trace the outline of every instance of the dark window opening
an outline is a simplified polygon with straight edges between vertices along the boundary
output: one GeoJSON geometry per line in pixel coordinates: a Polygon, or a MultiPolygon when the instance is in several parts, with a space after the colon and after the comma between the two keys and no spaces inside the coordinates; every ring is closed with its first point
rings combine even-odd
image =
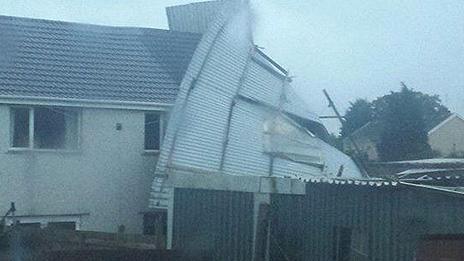
{"type": "Polygon", "coordinates": [[[152,113],[148,113],[146,114],[145,115],[145,150],[159,150],[160,148],[160,138],[161,132],[160,128],[161,128],[160,120],[161,118],[159,114],[152,113]]]}
{"type": "Polygon", "coordinates": [[[47,226],[47,228],[53,229],[56,230],[65,230],[72,231],[76,230],[76,223],[74,222],[49,222],[47,226]]]}
{"type": "Polygon", "coordinates": [[[73,111],[61,109],[49,108],[36,108],[34,111],[34,148],[45,149],[73,149],[77,147],[77,113],[73,111]]]}
{"type": "Polygon", "coordinates": [[[12,108],[12,147],[19,148],[54,149],[77,149],[78,145],[78,111],[56,107],[34,107],[32,108],[12,108]],[[33,144],[31,144],[31,136],[33,144]]]}
{"type": "Polygon", "coordinates": [[[27,108],[12,108],[12,115],[13,129],[12,127],[13,135],[12,146],[18,148],[25,148],[29,147],[29,124],[30,110],[27,108]]]}

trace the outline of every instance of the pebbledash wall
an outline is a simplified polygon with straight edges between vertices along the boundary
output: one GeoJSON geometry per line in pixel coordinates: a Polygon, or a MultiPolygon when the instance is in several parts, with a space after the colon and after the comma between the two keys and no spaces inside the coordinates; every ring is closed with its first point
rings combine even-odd
{"type": "MultiPolygon", "coordinates": [[[[424,236],[464,234],[464,198],[398,186],[341,185],[321,183],[308,183],[306,187],[306,195],[271,194],[271,210],[269,260],[333,260],[336,247],[336,228],[347,228],[358,235],[353,241],[366,256],[359,260],[413,260],[419,240],[424,236]]],[[[253,221],[253,193],[175,188],[173,248],[182,251],[197,251],[196,254],[215,258],[211,260],[252,260],[253,244],[254,233],[252,227],[253,221]]]]}
{"type": "Polygon", "coordinates": [[[153,177],[158,154],[144,154],[144,111],[123,109],[82,108],[81,113],[80,149],[72,152],[56,151],[33,151],[11,152],[10,147],[10,108],[6,105],[0,105],[0,213],[7,212],[10,202],[15,202],[17,210],[16,215],[42,219],[61,219],[72,215],[79,223],[79,228],[83,230],[110,232],[117,232],[120,225],[124,225],[127,233],[142,233],[143,212],[147,210],[150,187],[153,177]],[[122,130],[115,129],[116,123],[121,123],[122,130]]]}

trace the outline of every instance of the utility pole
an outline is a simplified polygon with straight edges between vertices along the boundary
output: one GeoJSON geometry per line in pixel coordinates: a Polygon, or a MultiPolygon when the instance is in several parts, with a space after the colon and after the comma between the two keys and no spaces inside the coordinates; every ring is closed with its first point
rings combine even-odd
{"type": "MultiPolygon", "coordinates": [[[[340,114],[333,101],[328,93],[324,88],[323,92],[327,99],[329,103],[329,107],[332,108],[336,116],[335,116],[340,122],[342,126],[346,123],[344,117],[340,114]]],[[[353,157],[354,159],[358,164],[364,177],[369,177],[364,163],[361,159],[354,156],[353,157]]],[[[348,139],[349,139],[355,150],[358,155],[361,155],[361,151],[359,147],[351,135],[348,135],[348,139]]]]}

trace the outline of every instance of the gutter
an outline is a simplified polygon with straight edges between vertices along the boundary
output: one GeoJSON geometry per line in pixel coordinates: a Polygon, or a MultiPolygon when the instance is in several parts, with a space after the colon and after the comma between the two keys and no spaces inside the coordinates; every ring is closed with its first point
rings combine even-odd
{"type": "Polygon", "coordinates": [[[67,106],[71,106],[97,108],[131,109],[150,110],[159,110],[166,111],[175,104],[171,103],[142,102],[127,101],[105,100],[79,99],[67,98],[44,97],[24,96],[0,95],[0,104],[10,104],[33,105],[44,105],[67,106]]]}
{"type": "Polygon", "coordinates": [[[426,190],[442,194],[445,194],[449,196],[460,197],[464,197],[464,192],[447,189],[442,188],[434,186],[418,184],[411,183],[402,181],[398,181],[398,184],[408,188],[423,190],[426,190]]]}

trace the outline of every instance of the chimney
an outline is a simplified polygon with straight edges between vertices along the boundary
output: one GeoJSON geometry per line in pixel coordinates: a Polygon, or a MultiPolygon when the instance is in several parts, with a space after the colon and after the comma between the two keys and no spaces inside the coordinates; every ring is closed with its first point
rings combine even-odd
{"type": "Polygon", "coordinates": [[[169,27],[170,30],[186,32],[198,33],[203,34],[207,29],[209,25],[213,20],[220,9],[225,2],[225,0],[219,0],[217,1],[213,1],[194,3],[183,5],[168,7],[166,9],[169,27]]]}

